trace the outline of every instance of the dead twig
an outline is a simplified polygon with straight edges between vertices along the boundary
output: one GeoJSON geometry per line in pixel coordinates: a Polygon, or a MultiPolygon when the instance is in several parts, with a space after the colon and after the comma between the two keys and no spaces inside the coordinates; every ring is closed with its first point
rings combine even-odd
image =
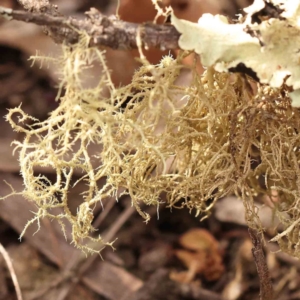
{"type": "Polygon", "coordinates": [[[105,206],[103,210],[98,216],[93,223],[93,227],[95,228],[99,228],[99,227],[108,215],[112,208],[115,206],[116,203],[117,202],[112,199],[111,198],[105,206]]]}
{"type": "MultiPolygon", "coordinates": [[[[73,288],[79,282],[84,274],[91,266],[99,256],[96,254],[94,254],[85,260],[82,255],[79,255],[78,260],[75,261],[76,265],[74,264],[72,269],[76,277],[75,280],[73,279],[71,283],[65,287],[64,291],[62,291],[61,296],[60,294],[59,300],[64,300],[68,294],[72,287],[73,288]]],[[[103,236],[104,241],[108,241],[114,238],[115,234],[119,231],[122,226],[129,218],[135,211],[134,207],[128,206],[120,216],[113,224],[109,229],[103,236]]]]}
{"type": "Polygon", "coordinates": [[[249,228],[249,234],[251,238],[253,246],[252,251],[258,274],[260,283],[260,300],[273,300],[273,288],[269,273],[268,267],[266,261],[263,251],[261,241],[256,230],[249,228]]]}
{"type": "Polygon", "coordinates": [[[50,9],[42,13],[40,12],[22,11],[9,9],[0,6],[0,15],[10,20],[15,20],[32,23],[46,27],[46,31],[57,43],[61,43],[65,42],[70,44],[78,42],[79,36],[79,32],[86,32],[91,39],[90,46],[105,46],[113,49],[126,50],[137,48],[137,36],[139,31],[143,47],[150,48],[158,48],[162,50],[171,50],[179,48],[178,43],[180,34],[174,26],[165,24],[159,25],[151,23],[139,24],[132,23],[119,20],[114,16],[108,17],[103,15],[93,7],[86,14],[88,18],[81,20],[71,17],[63,16],[58,13],[52,13],[50,9]]]}
{"type": "MultiPolygon", "coordinates": [[[[70,264],[63,270],[62,274],[57,281],[46,288],[33,295],[30,299],[34,300],[48,292],[50,288],[61,285],[61,289],[59,294],[57,296],[57,300],[63,300],[67,297],[69,293],[75,286],[83,278],[85,273],[95,261],[99,257],[96,253],[86,259],[82,252],[76,252],[75,257],[70,258],[70,264]]],[[[123,225],[135,211],[134,207],[128,206],[122,213],[119,217],[108,230],[107,232],[103,234],[103,239],[106,241],[112,240],[117,233],[123,225]]]]}
{"type": "Polygon", "coordinates": [[[2,255],[6,263],[10,274],[16,291],[17,299],[19,300],[23,300],[19,284],[17,278],[17,277],[14,270],[12,262],[7,252],[1,243],[0,244],[0,252],[2,255]]]}

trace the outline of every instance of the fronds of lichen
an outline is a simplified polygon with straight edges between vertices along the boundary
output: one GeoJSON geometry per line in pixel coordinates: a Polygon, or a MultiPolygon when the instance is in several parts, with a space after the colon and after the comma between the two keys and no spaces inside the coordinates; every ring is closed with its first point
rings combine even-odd
{"type": "Polygon", "coordinates": [[[164,199],[169,207],[187,208],[203,218],[208,216],[216,201],[222,197],[234,193],[240,196],[246,207],[246,216],[249,226],[261,229],[253,199],[260,193],[269,195],[273,201],[278,216],[287,230],[275,238],[283,249],[299,256],[299,228],[300,172],[299,168],[300,118],[298,109],[292,107],[285,88],[273,89],[266,86],[258,86],[258,92],[253,92],[251,86],[257,85],[242,76],[216,72],[210,68],[201,77],[193,70],[193,79],[189,87],[178,86],[176,82],[180,72],[182,55],[175,59],[167,56],[157,65],[151,65],[144,60],[142,66],[135,72],[131,84],[118,88],[113,85],[105,63],[105,53],[95,48],[88,48],[89,39],[83,35],[80,44],[63,47],[63,56],[57,60],[61,78],[60,89],[65,92],[58,95],[59,107],[51,113],[47,120],[40,122],[25,114],[20,107],[9,110],[7,118],[14,130],[25,133],[26,137],[22,143],[16,142],[24,185],[23,197],[36,204],[39,209],[34,218],[26,226],[45,217],[57,220],[64,227],[65,221],[72,224],[72,242],[84,251],[98,251],[89,247],[89,239],[103,244],[102,238],[94,236],[93,219],[93,208],[106,197],[114,196],[121,187],[131,198],[133,205],[145,220],[149,221],[149,215],[141,208],[141,204],[159,206],[164,199]],[[69,194],[74,170],[79,170],[87,187],[82,202],[74,216],[68,208],[69,194]],[[82,78],[94,64],[100,64],[103,69],[97,86],[89,88],[82,87],[82,78]],[[44,175],[36,175],[35,170],[36,166],[51,167],[56,174],[56,181],[52,182],[44,175]],[[89,151],[91,143],[99,149],[96,154],[89,151]],[[104,186],[99,185],[100,178],[107,178],[104,186]],[[63,209],[60,214],[54,214],[55,208],[63,209]],[[279,196],[273,200],[274,191],[279,196]]]}

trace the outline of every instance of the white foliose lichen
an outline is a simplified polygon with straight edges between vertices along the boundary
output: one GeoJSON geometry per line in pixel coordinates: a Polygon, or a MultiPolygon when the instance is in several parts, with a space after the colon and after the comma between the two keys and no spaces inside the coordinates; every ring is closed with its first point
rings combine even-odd
{"type": "Polygon", "coordinates": [[[267,1],[259,0],[255,0],[253,4],[244,10],[247,14],[245,18],[239,17],[238,23],[234,24],[230,24],[225,16],[219,15],[203,14],[198,23],[194,23],[176,18],[174,14],[172,17],[172,23],[182,35],[179,41],[179,46],[185,50],[193,50],[200,55],[202,64],[207,67],[214,66],[217,71],[227,71],[241,64],[255,72],[259,80],[263,84],[268,84],[272,87],[277,88],[281,87],[284,83],[293,88],[294,92],[290,93],[293,102],[293,106],[300,106],[300,94],[298,90],[300,87],[300,0],[288,0],[284,1],[274,0],[267,1]]]}

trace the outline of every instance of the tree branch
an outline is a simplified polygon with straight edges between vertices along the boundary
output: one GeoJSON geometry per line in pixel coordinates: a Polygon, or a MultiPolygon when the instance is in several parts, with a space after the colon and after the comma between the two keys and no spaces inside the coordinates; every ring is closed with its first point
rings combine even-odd
{"type": "Polygon", "coordinates": [[[71,44],[77,42],[79,37],[79,32],[85,31],[91,38],[90,46],[105,46],[113,49],[128,50],[137,48],[137,37],[139,36],[142,42],[142,46],[148,48],[158,48],[162,50],[171,50],[179,48],[178,41],[180,34],[173,25],[159,25],[150,23],[140,24],[125,22],[117,19],[113,16],[109,17],[103,15],[97,10],[93,8],[85,14],[89,17],[81,20],[72,17],[68,17],[60,15],[53,15],[46,11],[45,13],[39,13],[27,11],[21,11],[0,7],[0,16],[15,20],[32,23],[39,25],[45,26],[46,32],[58,43],[66,42],[71,44]]]}

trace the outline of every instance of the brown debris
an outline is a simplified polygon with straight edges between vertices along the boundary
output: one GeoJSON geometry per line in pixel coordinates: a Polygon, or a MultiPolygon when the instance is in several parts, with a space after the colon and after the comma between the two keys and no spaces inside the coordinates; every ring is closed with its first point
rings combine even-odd
{"type": "Polygon", "coordinates": [[[187,299],[194,300],[222,300],[222,297],[212,292],[203,289],[198,287],[195,287],[183,284],[179,284],[169,279],[168,275],[168,271],[165,269],[158,269],[140,289],[135,293],[126,298],[126,297],[121,300],[183,300],[187,299]]]}
{"type": "MultiPolygon", "coordinates": [[[[207,230],[201,229],[192,229],[181,236],[179,241],[182,246],[187,249],[195,251],[193,252],[185,250],[176,250],[175,255],[185,264],[188,269],[186,276],[182,278],[183,282],[191,282],[196,274],[203,274],[207,281],[211,281],[218,280],[224,271],[224,267],[222,261],[222,257],[220,253],[218,242],[214,238],[207,230]]],[[[180,279],[173,273],[173,279],[180,279]]]]}

